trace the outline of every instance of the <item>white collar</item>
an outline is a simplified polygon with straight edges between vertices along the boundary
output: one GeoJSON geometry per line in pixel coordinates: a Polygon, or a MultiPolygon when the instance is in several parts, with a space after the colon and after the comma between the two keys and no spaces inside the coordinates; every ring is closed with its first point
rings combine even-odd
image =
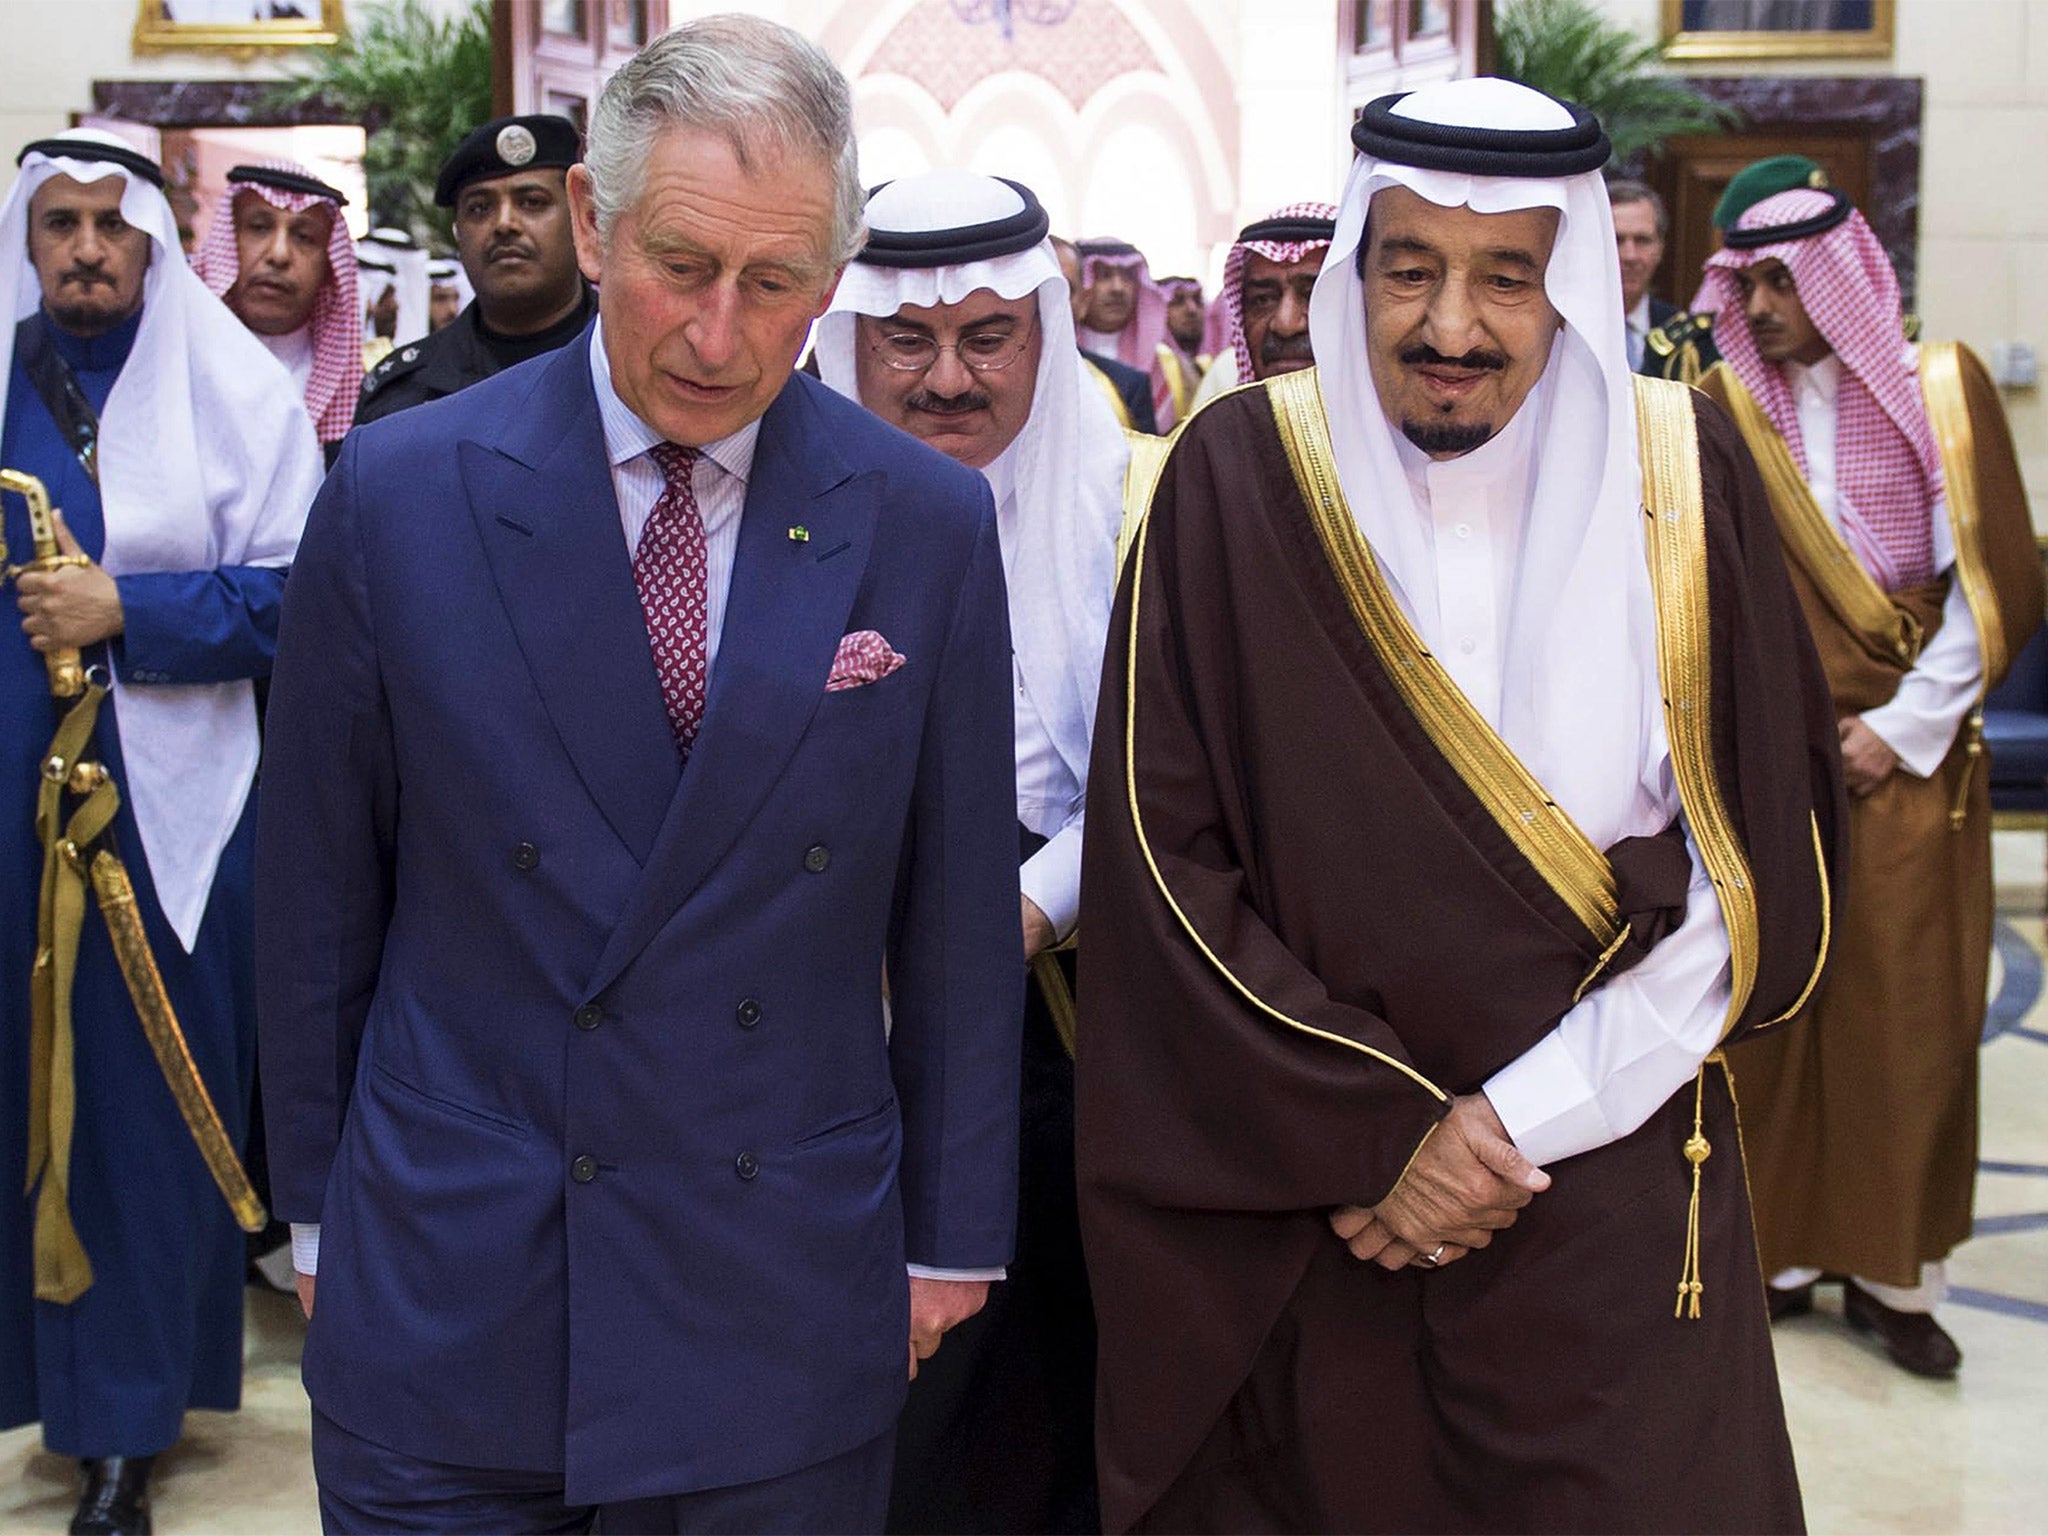
{"type": "Polygon", "coordinates": [[[1625,323],[1630,330],[1639,334],[1646,333],[1651,327],[1651,309],[1650,296],[1647,289],[1634,306],[1628,309],[1625,316],[1625,323]]]}
{"type": "MultiPolygon", "coordinates": [[[[665,440],[662,435],[630,409],[619,396],[613,383],[600,320],[592,326],[589,362],[610,464],[615,468],[637,458],[665,440]]],[[[701,453],[744,484],[749,480],[760,428],[759,417],[727,436],[702,446],[701,453]]]]}
{"type": "Polygon", "coordinates": [[[1793,393],[1809,392],[1824,402],[1832,404],[1838,396],[1842,368],[1839,355],[1832,351],[1811,365],[1788,363],[1784,365],[1787,383],[1793,393]]]}

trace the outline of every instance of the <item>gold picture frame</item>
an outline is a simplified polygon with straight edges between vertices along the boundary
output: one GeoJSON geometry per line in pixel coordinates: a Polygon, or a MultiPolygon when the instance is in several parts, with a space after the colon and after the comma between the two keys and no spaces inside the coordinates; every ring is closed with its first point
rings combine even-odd
{"type": "Polygon", "coordinates": [[[257,11],[271,8],[260,0],[247,0],[248,20],[221,20],[221,12],[237,8],[218,3],[190,5],[190,0],[138,0],[137,17],[132,36],[132,48],[137,54],[175,51],[246,52],[283,47],[330,46],[340,41],[344,26],[344,0],[297,0],[298,10],[314,14],[258,17],[257,11]],[[204,19],[180,18],[178,12],[187,8],[204,19]]]}
{"type": "Polygon", "coordinates": [[[1686,29],[1687,0],[1663,0],[1663,57],[1671,62],[1833,58],[1889,58],[1894,48],[1895,0],[1870,0],[1870,25],[1802,30],[1779,29],[1739,30],[1715,27],[1686,29]]]}

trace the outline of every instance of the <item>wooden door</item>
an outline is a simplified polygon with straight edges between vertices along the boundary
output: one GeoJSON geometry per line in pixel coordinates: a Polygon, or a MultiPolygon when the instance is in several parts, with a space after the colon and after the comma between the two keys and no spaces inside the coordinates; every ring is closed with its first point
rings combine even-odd
{"type": "Polygon", "coordinates": [[[1650,164],[1646,178],[1664,197],[1672,219],[1666,255],[1652,291],[1671,302],[1686,306],[1698,289],[1702,263],[1720,244],[1710,216],[1732,176],[1754,161],[1779,154],[1801,154],[1820,163],[1831,183],[1854,201],[1891,257],[1909,313],[1916,290],[1923,81],[1908,77],[1749,76],[1688,78],[1689,86],[1739,112],[1737,127],[1728,133],[1673,138],[1650,164]]]}
{"type": "Polygon", "coordinates": [[[500,114],[555,113],[569,118],[585,130],[590,109],[605,80],[647,41],[668,27],[668,0],[495,0],[493,11],[497,109],[500,114]]]}

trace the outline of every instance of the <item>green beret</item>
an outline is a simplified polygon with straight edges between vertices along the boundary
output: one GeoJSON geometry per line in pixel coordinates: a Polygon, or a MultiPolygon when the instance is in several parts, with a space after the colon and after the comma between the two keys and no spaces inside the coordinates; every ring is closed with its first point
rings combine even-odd
{"type": "Polygon", "coordinates": [[[537,167],[569,167],[580,160],[579,135],[573,121],[555,114],[533,114],[495,119],[468,134],[440,168],[435,188],[435,203],[442,207],[452,207],[461,188],[474,181],[496,178],[537,167]]]}
{"type": "Polygon", "coordinates": [[[1712,224],[1719,230],[1728,230],[1753,205],[1779,193],[1798,188],[1827,188],[1830,184],[1823,168],[1814,161],[1803,156],[1786,154],[1767,158],[1748,165],[1729,181],[1711,216],[1712,224]]]}

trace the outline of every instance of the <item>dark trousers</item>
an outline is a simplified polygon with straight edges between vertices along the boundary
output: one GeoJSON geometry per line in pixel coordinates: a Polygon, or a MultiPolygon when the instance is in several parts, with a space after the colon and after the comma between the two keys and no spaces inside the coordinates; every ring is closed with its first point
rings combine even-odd
{"type": "Polygon", "coordinates": [[[887,1504],[893,1432],[813,1466],[761,1482],[583,1507],[564,1503],[561,1473],[479,1469],[425,1461],[376,1444],[343,1428],[315,1409],[312,1416],[312,1449],[323,1530],[331,1535],[379,1532],[492,1533],[497,1536],[598,1532],[606,1536],[681,1536],[685,1533],[880,1532],[887,1504]]]}
{"type": "MultiPolygon", "coordinates": [[[[1015,1259],[980,1314],[947,1334],[935,1356],[921,1364],[899,1424],[887,1529],[890,1533],[1033,1532],[1053,1536],[1101,1531],[1094,1452],[1095,1327],[1079,1236],[1075,1175],[1073,1069],[1034,980],[1027,988],[1023,1057],[1019,1219],[1015,1259]]],[[[1072,987],[1072,951],[1057,955],[1072,987]]]]}

